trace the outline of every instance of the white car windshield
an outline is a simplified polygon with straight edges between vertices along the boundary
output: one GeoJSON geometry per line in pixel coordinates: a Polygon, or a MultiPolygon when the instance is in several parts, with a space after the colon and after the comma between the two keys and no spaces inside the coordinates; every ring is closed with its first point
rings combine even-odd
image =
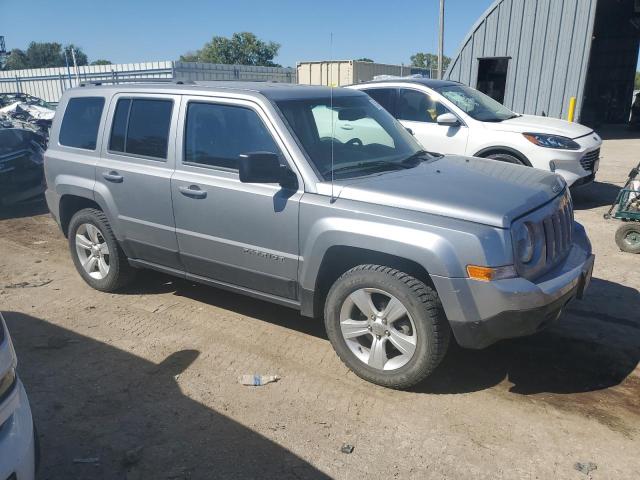
{"type": "Polygon", "coordinates": [[[436,91],[450,101],[467,114],[476,120],[486,122],[499,122],[519,116],[495,100],[479,91],[463,85],[450,85],[437,88],[436,91]]]}
{"type": "Polygon", "coordinates": [[[334,97],[332,101],[328,95],[322,98],[276,101],[277,105],[282,112],[293,132],[320,174],[325,180],[329,180],[333,173],[335,178],[344,178],[365,175],[382,171],[388,171],[415,167],[427,153],[423,151],[412,135],[393,118],[390,114],[371,99],[364,95],[344,96],[334,97]]]}

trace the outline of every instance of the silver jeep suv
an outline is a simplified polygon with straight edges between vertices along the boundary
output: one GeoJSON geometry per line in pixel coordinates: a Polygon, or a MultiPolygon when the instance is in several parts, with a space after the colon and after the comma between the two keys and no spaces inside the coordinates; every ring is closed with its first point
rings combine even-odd
{"type": "Polygon", "coordinates": [[[407,388],[431,374],[446,353],[451,333],[462,347],[483,348],[500,339],[532,334],[557,319],[568,302],[582,295],[591,277],[593,254],[583,227],[574,221],[570,193],[558,175],[478,158],[448,157],[424,151],[405,128],[366,94],[354,90],[261,83],[148,84],[79,87],[65,92],[56,115],[45,160],[48,206],[66,235],[77,270],[88,284],[101,291],[114,291],[128,284],[137,269],[148,268],[299,309],[304,316],[324,318],[328,337],[342,361],[360,377],[391,388],[407,388]]]}

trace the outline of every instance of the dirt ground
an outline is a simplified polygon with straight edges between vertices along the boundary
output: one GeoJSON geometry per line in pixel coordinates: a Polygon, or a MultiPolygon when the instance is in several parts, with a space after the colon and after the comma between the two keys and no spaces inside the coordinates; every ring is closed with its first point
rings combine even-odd
{"type": "Polygon", "coordinates": [[[133,287],[118,295],[98,293],[84,284],[72,266],[65,240],[39,203],[10,211],[0,221],[0,309],[4,312],[17,349],[20,373],[30,397],[42,447],[41,479],[335,478],[640,479],[640,257],[619,252],[613,240],[616,223],[601,218],[640,153],[640,140],[606,140],[598,182],[575,196],[577,219],[585,224],[597,255],[594,277],[587,300],[573,303],[559,324],[533,337],[502,342],[484,351],[466,351],[454,346],[433,378],[409,392],[390,391],[359,380],[338,361],[319,323],[302,317],[292,310],[149,272],[142,274],[133,287]],[[238,385],[239,374],[278,373],[282,381],[259,388],[238,385]],[[356,447],[351,454],[340,453],[344,442],[356,447]]]}

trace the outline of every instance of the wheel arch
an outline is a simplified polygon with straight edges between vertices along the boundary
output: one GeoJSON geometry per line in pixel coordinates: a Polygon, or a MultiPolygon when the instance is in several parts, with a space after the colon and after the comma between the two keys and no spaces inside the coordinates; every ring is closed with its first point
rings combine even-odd
{"type": "Polygon", "coordinates": [[[301,300],[301,311],[303,315],[316,318],[322,315],[325,300],[331,286],[341,275],[357,265],[372,264],[390,267],[408,274],[418,279],[435,290],[435,286],[432,281],[429,273],[425,267],[416,261],[405,257],[360,247],[344,245],[336,245],[328,248],[323,257],[315,279],[315,285],[313,290],[302,289],[301,300]]]}
{"type": "Polygon", "coordinates": [[[497,154],[506,154],[514,156],[523,162],[527,166],[532,167],[531,163],[527,157],[519,151],[513,148],[505,146],[490,146],[492,147],[487,147],[475,153],[473,156],[478,157],[485,158],[490,155],[497,154]]]}
{"type": "Polygon", "coordinates": [[[80,195],[72,193],[66,193],[61,196],[59,203],[59,216],[60,226],[66,238],[68,235],[68,230],[71,219],[78,211],[88,208],[93,208],[99,210],[104,210],[93,199],[80,195]]]}

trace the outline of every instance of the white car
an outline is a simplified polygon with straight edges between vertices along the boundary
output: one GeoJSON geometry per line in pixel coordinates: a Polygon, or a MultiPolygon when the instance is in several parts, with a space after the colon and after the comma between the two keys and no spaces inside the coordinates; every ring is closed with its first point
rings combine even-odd
{"type": "Polygon", "coordinates": [[[31,411],[25,390],[22,383],[16,374],[17,359],[4,319],[0,312],[0,480],[31,480],[35,479],[36,461],[36,448],[35,433],[31,411]]]}
{"type": "Polygon", "coordinates": [[[435,152],[488,158],[525,165],[560,174],[570,186],[578,186],[592,182],[598,169],[602,139],[591,129],[582,125],[553,118],[518,114],[513,112],[483,93],[457,82],[412,78],[369,82],[348,87],[366,92],[411,131],[426,150],[435,152]]]}

